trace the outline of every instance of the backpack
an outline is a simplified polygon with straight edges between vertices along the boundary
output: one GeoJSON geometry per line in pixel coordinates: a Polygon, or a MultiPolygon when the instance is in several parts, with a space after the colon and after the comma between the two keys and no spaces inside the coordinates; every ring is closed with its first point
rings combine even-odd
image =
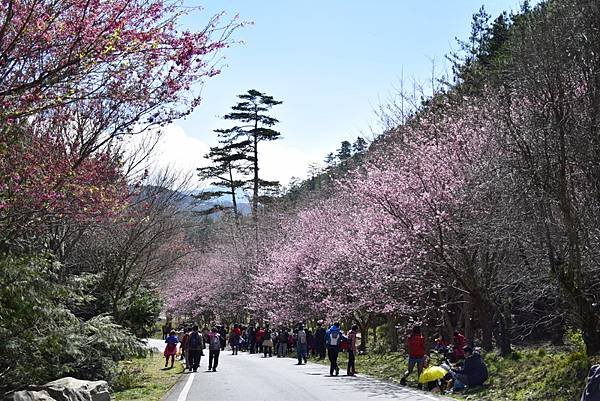
{"type": "Polygon", "coordinates": [[[339,342],[340,342],[341,336],[340,332],[336,331],[330,333],[330,345],[333,346],[338,346],[339,342]]]}
{"type": "Polygon", "coordinates": [[[344,350],[348,350],[350,345],[350,342],[348,337],[342,335],[340,341],[340,349],[344,350]]]}
{"type": "Polygon", "coordinates": [[[221,348],[221,342],[219,336],[215,335],[211,335],[213,336],[210,336],[210,346],[211,350],[216,350],[221,348]]]}
{"type": "Polygon", "coordinates": [[[197,332],[193,332],[190,336],[187,343],[188,347],[188,349],[193,350],[197,350],[201,348],[201,341],[200,334],[197,332]]]}
{"type": "Polygon", "coordinates": [[[300,344],[305,344],[307,342],[306,339],[306,332],[304,330],[300,330],[299,332],[298,330],[298,339],[300,344]]]}

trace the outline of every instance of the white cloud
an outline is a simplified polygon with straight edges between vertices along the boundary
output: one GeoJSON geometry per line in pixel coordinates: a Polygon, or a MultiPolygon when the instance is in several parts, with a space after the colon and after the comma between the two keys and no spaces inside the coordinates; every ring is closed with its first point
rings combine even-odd
{"type": "Polygon", "coordinates": [[[285,139],[272,142],[263,142],[259,144],[259,159],[261,175],[262,179],[277,180],[284,185],[288,184],[292,177],[302,178],[303,179],[307,177],[309,165],[318,161],[322,158],[319,152],[307,153],[295,148],[288,147],[285,143],[285,139]]]}
{"type": "Polygon", "coordinates": [[[207,160],[203,157],[210,151],[209,145],[202,141],[194,137],[188,135],[180,125],[172,124],[164,128],[163,133],[155,150],[154,157],[158,168],[169,168],[184,174],[195,173],[196,168],[207,164],[207,160]]]}
{"type": "MultiPolygon", "coordinates": [[[[184,176],[195,176],[197,167],[206,166],[209,162],[203,157],[210,151],[210,145],[190,135],[180,126],[176,124],[171,124],[164,128],[157,144],[146,163],[151,174],[155,174],[167,168],[184,176]]],[[[283,185],[287,185],[292,177],[306,178],[309,165],[320,160],[323,156],[317,151],[310,153],[304,152],[298,149],[287,146],[284,139],[276,142],[260,142],[259,147],[260,178],[271,180],[278,180],[283,185]]],[[[141,136],[132,138],[129,148],[133,148],[145,139],[141,136]]],[[[195,178],[190,184],[195,187],[202,188],[209,184],[199,182],[195,178]]],[[[147,136],[153,136],[149,132],[147,136]]]]}

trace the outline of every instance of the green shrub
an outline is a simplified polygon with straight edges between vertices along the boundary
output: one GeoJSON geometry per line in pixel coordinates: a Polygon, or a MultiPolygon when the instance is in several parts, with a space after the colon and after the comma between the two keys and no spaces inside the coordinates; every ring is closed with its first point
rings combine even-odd
{"type": "Polygon", "coordinates": [[[116,361],[144,353],[141,343],[127,331],[106,316],[97,316],[84,322],[74,316],[64,304],[74,291],[58,279],[59,266],[46,257],[16,257],[0,254],[0,361],[0,394],[32,384],[40,384],[69,374],[82,379],[104,379],[113,381],[116,370],[116,361]]]}
{"type": "Polygon", "coordinates": [[[122,361],[118,369],[117,373],[112,383],[112,387],[113,391],[122,391],[134,388],[140,386],[140,379],[144,371],[143,367],[139,364],[132,363],[132,361],[122,361]]]}
{"type": "Polygon", "coordinates": [[[372,353],[382,355],[389,353],[390,351],[389,343],[388,342],[385,338],[379,337],[377,342],[374,343],[370,345],[371,354],[372,353]]]}
{"type": "Polygon", "coordinates": [[[118,323],[131,330],[137,337],[144,338],[150,337],[155,330],[155,325],[163,305],[162,300],[153,289],[145,287],[141,287],[136,293],[131,295],[125,300],[126,306],[120,314],[118,323]]]}
{"type": "Polygon", "coordinates": [[[586,354],[586,350],[585,343],[584,341],[582,332],[579,330],[573,329],[569,329],[568,331],[567,329],[566,337],[569,343],[573,346],[577,348],[578,350],[584,354],[586,354]]]}

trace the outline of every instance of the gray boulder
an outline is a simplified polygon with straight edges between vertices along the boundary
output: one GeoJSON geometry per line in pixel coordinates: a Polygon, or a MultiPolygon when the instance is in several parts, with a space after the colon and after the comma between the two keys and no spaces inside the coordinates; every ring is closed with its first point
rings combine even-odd
{"type": "Polygon", "coordinates": [[[32,386],[27,390],[16,392],[10,395],[6,400],[13,401],[111,401],[108,385],[106,381],[89,381],[81,380],[70,377],[59,379],[40,386],[32,386]]]}
{"type": "Polygon", "coordinates": [[[49,395],[47,391],[35,391],[23,390],[25,391],[20,391],[13,393],[8,396],[7,400],[14,401],[57,401],[49,395]]]}

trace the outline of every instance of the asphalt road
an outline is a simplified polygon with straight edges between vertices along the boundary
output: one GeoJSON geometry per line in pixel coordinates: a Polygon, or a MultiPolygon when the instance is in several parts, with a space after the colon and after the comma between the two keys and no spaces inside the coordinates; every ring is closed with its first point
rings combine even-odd
{"type": "MultiPolygon", "coordinates": [[[[340,376],[330,378],[328,366],[312,363],[298,366],[293,358],[266,358],[241,352],[235,357],[227,350],[221,353],[217,372],[207,372],[208,351],[204,350],[206,355],[202,359],[198,373],[185,373],[163,401],[195,401],[206,400],[215,401],[226,400],[265,401],[269,400],[278,401],[314,400],[332,401],[377,400],[415,401],[448,400],[448,399],[412,389],[387,383],[360,375],[353,377],[341,375],[346,369],[340,369],[340,376]]],[[[158,339],[148,344],[151,346],[160,345],[158,339]]]]}
{"type": "Polygon", "coordinates": [[[158,352],[163,353],[166,345],[164,341],[165,340],[154,339],[150,338],[145,340],[148,348],[153,348],[157,350],[158,352]]]}

